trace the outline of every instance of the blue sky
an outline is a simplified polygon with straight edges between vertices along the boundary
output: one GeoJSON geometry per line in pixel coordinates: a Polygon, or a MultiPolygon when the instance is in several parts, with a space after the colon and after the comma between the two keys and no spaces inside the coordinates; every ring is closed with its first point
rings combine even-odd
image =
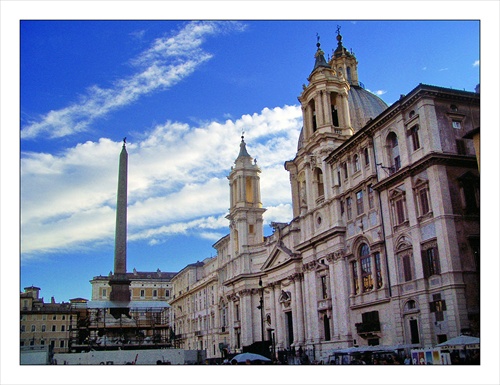
{"type": "MultiPolygon", "coordinates": [[[[375,1],[211,2],[174,1],[40,2],[1,1],[1,133],[1,271],[2,341],[13,337],[7,354],[2,343],[2,361],[13,359],[10,383],[41,382],[39,371],[16,373],[18,355],[11,355],[11,347],[17,345],[17,317],[6,317],[18,304],[18,291],[29,285],[39,286],[47,302],[53,295],[58,302],[77,297],[91,298],[90,278],[113,269],[113,242],[118,160],[122,137],[127,136],[129,159],[129,232],[128,269],[178,271],[187,264],[214,255],[213,243],[228,232],[225,216],[229,205],[227,175],[239,149],[240,134],[244,130],[249,153],[257,158],[262,170],[262,197],[266,212],[266,234],[270,220],[289,221],[291,217],[289,181],[282,163],[294,157],[301,118],[297,98],[313,66],[317,33],[327,56],[336,45],[335,30],[340,24],[344,46],[353,50],[359,62],[360,81],[389,105],[421,83],[473,91],[481,73],[482,119],[486,128],[498,127],[499,3],[495,1],[375,1]],[[410,17],[418,19],[468,19],[476,22],[398,21],[410,17]],[[194,26],[189,20],[242,20],[234,23],[210,23],[194,26]],[[284,21],[251,21],[265,18],[284,21]],[[171,19],[167,22],[151,21],[160,18],[171,19]],[[352,21],[353,15],[366,21],[352,21]]],[[[498,129],[483,130],[481,173],[491,176],[481,195],[488,194],[488,211],[498,213],[498,129]]],[[[498,239],[497,215],[482,228],[486,239],[498,239]]],[[[490,260],[486,274],[498,272],[498,259],[490,260]]],[[[50,376],[52,383],[68,383],[68,376],[50,376]]],[[[465,381],[476,373],[468,367],[459,380],[465,381]]],[[[132,375],[119,383],[137,383],[132,375]]],[[[498,308],[494,314],[484,319],[498,320],[498,308]]],[[[482,355],[485,363],[491,355],[482,355]]]]}
{"type": "Polygon", "coordinates": [[[377,94],[389,105],[421,83],[472,91],[479,82],[479,21],[43,21],[21,21],[20,30],[21,268],[20,289],[33,284],[42,288],[42,295],[64,301],[77,297],[90,298],[92,276],[108,274],[113,268],[113,246],[118,158],[123,137],[127,137],[129,157],[128,270],[151,271],[178,271],[188,264],[215,255],[213,244],[228,232],[227,213],[229,198],[227,176],[239,149],[240,134],[244,131],[248,149],[262,167],[261,184],[266,223],[291,220],[289,179],[282,163],[294,157],[301,124],[301,115],[297,97],[313,67],[317,33],[326,56],[336,48],[336,29],[340,24],[344,46],[353,50],[359,62],[360,79],[369,90],[377,94]]]}

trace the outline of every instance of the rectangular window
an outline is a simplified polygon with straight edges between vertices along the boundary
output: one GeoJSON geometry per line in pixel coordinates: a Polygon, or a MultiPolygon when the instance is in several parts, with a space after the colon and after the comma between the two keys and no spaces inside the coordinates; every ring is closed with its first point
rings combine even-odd
{"type": "Polygon", "coordinates": [[[343,215],[345,210],[344,205],[344,201],[340,201],[340,207],[341,215],[343,215]]]}
{"type": "Polygon", "coordinates": [[[438,248],[434,247],[427,250],[426,251],[429,269],[429,275],[435,275],[440,274],[440,267],[439,260],[437,254],[437,249],[438,248]]]}
{"type": "Polygon", "coordinates": [[[36,326],[35,325],[31,325],[31,332],[35,332],[36,330],[36,326]]]}
{"type": "Polygon", "coordinates": [[[479,211],[479,190],[476,184],[467,180],[463,185],[462,189],[465,202],[465,209],[467,213],[475,213],[479,211]]]}
{"type": "Polygon", "coordinates": [[[357,267],[357,261],[353,261],[352,264],[353,285],[354,294],[359,294],[359,285],[357,267]]]}
{"type": "Polygon", "coordinates": [[[61,331],[64,332],[65,330],[65,325],[61,325],[61,331]]]}
{"type": "Polygon", "coordinates": [[[462,155],[467,155],[467,151],[465,141],[462,139],[456,139],[457,154],[462,155]]]}
{"type": "Polygon", "coordinates": [[[373,209],[374,207],[374,191],[372,185],[369,185],[368,188],[368,197],[369,209],[373,209]]]}
{"type": "Polygon", "coordinates": [[[46,331],[46,325],[42,325],[42,330],[41,328],[42,332],[44,332],[46,331]]]}
{"type": "Polygon", "coordinates": [[[327,278],[326,276],[322,276],[320,277],[321,281],[321,287],[322,299],[327,299],[328,297],[327,282],[327,278]]]}
{"type": "Polygon", "coordinates": [[[145,291],[146,290],[142,289],[140,291],[140,297],[143,298],[145,297],[145,291]]]}
{"type": "Polygon", "coordinates": [[[373,281],[371,267],[371,256],[367,256],[369,257],[363,258],[362,257],[361,262],[362,286],[363,292],[367,292],[372,290],[373,288],[373,281]]]}
{"type": "Polygon", "coordinates": [[[54,332],[56,331],[56,325],[52,325],[51,331],[54,332]]]}
{"type": "Polygon", "coordinates": [[[459,120],[453,120],[452,123],[452,127],[456,129],[461,129],[462,125],[461,127],[461,121],[459,120]]]}
{"type": "Polygon", "coordinates": [[[361,215],[364,211],[363,200],[363,191],[361,190],[356,193],[357,215],[361,215]]]}
{"type": "Polygon", "coordinates": [[[397,225],[402,224],[405,220],[405,216],[404,203],[403,199],[399,199],[394,202],[395,206],[395,215],[396,223],[397,225]]]}
{"type": "Polygon", "coordinates": [[[60,348],[64,348],[65,344],[65,342],[66,341],[62,340],[60,342],[60,348]]]}
{"type": "Polygon", "coordinates": [[[346,162],[345,162],[341,165],[343,166],[344,174],[344,178],[347,179],[348,177],[348,167],[346,162]]]}
{"type": "Polygon", "coordinates": [[[418,191],[418,195],[420,211],[420,215],[424,215],[428,213],[430,211],[430,207],[428,199],[427,190],[426,188],[423,188],[418,191]]]}
{"type": "Polygon", "coordinates": [[[106,298],[107,292],[107,290],[106,289],[102,289],[102,297],[105,298],[106,298]]]}
{"type": "Polygon", "coordinates": [[[424,278],[427,278],[431,276],[440,274],[440,264],[438,252],[438,248],[435,246],[429,248],[422,251],[422,264],[423,266],[424,278]]]}
{"type": "Polygon", "coordinates": [[[419,133],[419,126],[417,125],[415,126],[413,126],[410,130],[410,134],[413,147],[414,152],[415,151],[420,148],[419,133]]]}
{"type": "Polygon", "coordinates": [[[348,220],[352,219],[352,199],[349,197],[347,197],[346,200],[346,204],[347,218],[348,220]]]}
{"type": "Polygon", "coordinates": [[[365,148],[363,152],[364,152],[364,160],[365,166],[368,166],[370,163],[369,149],[367,148],[365,148]]]}
{"type": "Polygon", "coordinates": [[[402,257],[403,273],[405,283],[412,280],[412,272],[411,268],[410,255],[407,254],[402,257]]]}
{"type": "Polygon", "coordinates": [[[153,297],[155,297],[156,299],[157,295],[157,291],[155,288],[153,291],[153,297]]]}
{"type": "Polygon", "coordinates": [[[339,171],[337,171],[338,184],[340,188],[341,184],[342,186],[341,179],[341,172],[339,171]]]}
{"type": "Polygon", "coordinates": [[[21,332],[25,332],[26,328],[25,325],[21,325],[21,332]]]}

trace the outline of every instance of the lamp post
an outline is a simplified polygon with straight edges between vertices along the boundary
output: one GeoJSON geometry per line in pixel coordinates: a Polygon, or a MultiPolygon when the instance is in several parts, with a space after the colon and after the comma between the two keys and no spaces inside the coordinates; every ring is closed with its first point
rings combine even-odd
{"type": "Polygon", "coordinates": [[[260,294],[261,292],[259,303],[261,304],[256,308],[260,309],[261,333],[261,340],[264,341],[264,324],[263,315],[264,309],[263,290],[263,286],[261,277],[259,277],[260,294]]]}

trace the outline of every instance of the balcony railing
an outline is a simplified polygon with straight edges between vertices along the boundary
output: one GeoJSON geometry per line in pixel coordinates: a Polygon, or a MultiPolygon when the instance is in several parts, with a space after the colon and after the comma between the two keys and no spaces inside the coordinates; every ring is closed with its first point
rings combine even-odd
{"type": "Polygon", "coordinates": [[[374,321],[370,322],[358,323],[355,324],[356,328],[358,334],[371,333],[376,332],[380,332],[380,322],[378,321],[374,321]]]}

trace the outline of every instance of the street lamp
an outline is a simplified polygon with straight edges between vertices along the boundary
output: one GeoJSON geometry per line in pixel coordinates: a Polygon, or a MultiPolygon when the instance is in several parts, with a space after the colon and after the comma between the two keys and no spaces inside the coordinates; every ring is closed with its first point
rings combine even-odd
{"type": "Polygon", "coordinates": [[[256,308],[259,309],[260,309],[261,331],[261,340],[264,341],[264,322],[263,315],[264,309],[263,290],[263,286],[261,277],[259,277],[260,294],[261,292],[259,303],[261,304],[256,308]]]}

